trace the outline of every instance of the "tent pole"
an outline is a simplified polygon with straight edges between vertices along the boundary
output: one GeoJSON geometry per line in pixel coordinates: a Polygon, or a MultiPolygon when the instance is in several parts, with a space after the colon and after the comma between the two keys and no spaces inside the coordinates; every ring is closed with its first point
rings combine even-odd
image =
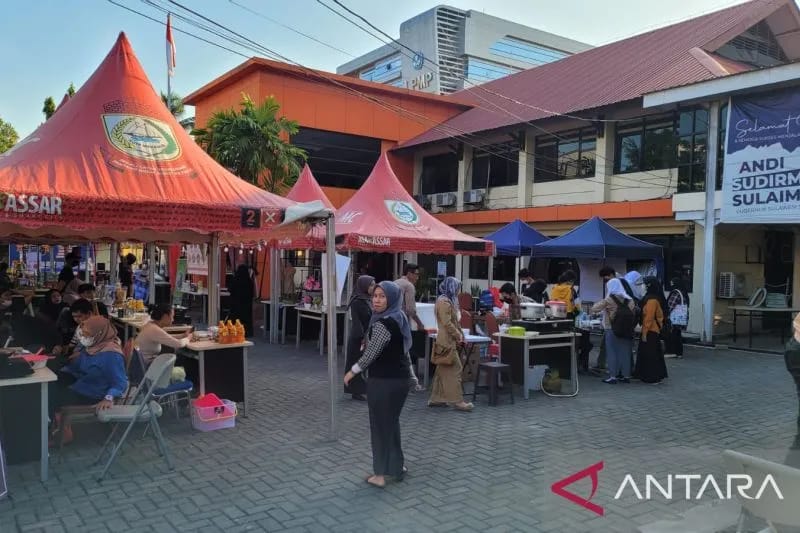
{"type": "Polygon", "coordinates": [[[215,324],[219,321],[219,304],[220,282],[220,262],[221,258],[220,249],[220,238],[219,233],[213,233],[211,237],[210,246],[209,276],[207,301],[208,309],[207,317],[209,326],[215,324]]]}
{"type": "Polygon", "coordinates": [[[328,356],[329,389],[330,411],[330,440],[338,440],[338,400],[339,382],[338,361],[337,320],[336,307],[337,299],[335,228],[335,220],[332,212],[326,221],[326,255],[328,279],[327,284],[327,298],[328,356]]]}
{"type": "MultiPolygon", "coordinates": [[[[271,246],[269,254],[270,272],[270,314],[269,321],[270,329],[269,342],[273,344],[277,342],[278,338],[278,331],[280,298],[281,286],[279,276],[280,269],[279,250],[271,246]]],[[[267,319],[265,316],[265,324],[267,319]]]]}
{"type": "Polygon", "coordinates": [[[109,260],[110,268],[110,276],[109,280],[112,287],[116,287],[117,279],[118,281],[119,259],[119,244],[116,242],[112,242],[110,245],[110,262],[109,260]]]}
{"type": "Polygon", "coordinates": [[[148,261],[149,265],[148,272],[148,303],[152,305],[156,302],[155,288],[156,254],[156,246],[154,242],[152,242],[147,245],[148,249],[148,261]]]}
{"type": "Polygon", "coordinates": [[[514,276],[515,280],[515,289],[521,293],[520,286],[520,281],[519,274],[521,261],[519,256],[517,256],[515,260],[515,272],[514,276]]]}
{"type": "Polygon", "coordinates": [[[494,257],[495,256],[491,255],[488,258],[488,289],[491,289],[493,285],[493,275],[494,261],[494,257]]]}

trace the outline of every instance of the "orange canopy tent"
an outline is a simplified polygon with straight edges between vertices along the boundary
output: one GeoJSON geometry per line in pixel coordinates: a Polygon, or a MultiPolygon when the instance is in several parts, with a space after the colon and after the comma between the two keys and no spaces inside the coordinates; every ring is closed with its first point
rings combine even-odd
{"type": "MultiPolygon", "coordinates": [[[[301,225],[300,227],[294,226],[287,226],[276,229],[272,234],[271,245],[279,249],[307,249],[312,248],[325,249],[325,230],[321,227],[313,227],[307,230],[301,225]]],[[[308,165],[306,164],[296,182],[286,197],[298,203],[321,202],[323,207],[335,213],[335,208],[317,181],[308,165]]]]}
{"type": "Polygon", "coordinates": [[[55,114],[30,135],[0,157],[0,234],[13,239],[135,240],[149,242],[210,242],[212,235],[226,241],[251,241],[263,239],[266,229],[280,223],[282,210],[295,202],[267,192],[244,181],[223,168],[201,149],[176,121],[149,82],[125,35],[121,33],[112,49],[97,69],[75,95],[62,103],[55,114]]]}

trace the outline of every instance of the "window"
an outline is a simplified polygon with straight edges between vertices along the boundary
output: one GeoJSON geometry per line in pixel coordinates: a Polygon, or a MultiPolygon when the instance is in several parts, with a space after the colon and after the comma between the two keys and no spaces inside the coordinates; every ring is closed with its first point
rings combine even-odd
{"type": "Polygon", "coordinates": [[[423,158],[422,165],[422,171],[420,179],[420,193],[424,195],[457,191],[458,187],[458,159],[456,154],[452,153],[448,153],[423,158]]]}
{"type": "Polygon", "coordinates": [[[592,129],[585,129],[577,131],[561,134],[557,137],[542,137],[537,139],[535,154],[535,181],[542,182],[564,179],[591,177],[595,176],[596,150],[596,132],[592,129]]]}
{"type": "Polygon", "coordinates": [[[718,152],[717,157],[717,177],[716,190],[722,190],[724,164],[724,157],[726,149],[726,137],[728,118],[728,104],[725,104],[720,107],[718,152]]]}
{"type": "MultiPolygon", "coordinates": [[[[516,257],[512,256],[507,256],[499,255],[494,258],[493,275],[493,280],[511,281],[515,280],[516,272],[516,257]]],[[[488,280],[488,258],[474,256],[469,258],[469,279],[488,280]]]]}
{"type": "Polygon", "coordinates": [[[620,127],[617,132],[615,173],[624,173],[673,168],[675,164],[675,129],[675,120],[671,117],[648,117],[637,124],[620,127]]]}
{"type": "Polygon", "coordinates": [[[718,49],[716,53],[724,57],[748,64],[755,67],[762,68],[775,66],[788,63],[789,61],[780,44],[766,21],[762,20],[742,34],[736,37],[718,49]]]}
{"type": "Polygon", "coordinates": [[[491,54],[508,59],[528,64],[532,66],[536,66],[555,61],[568,56],[567,53],[537,44],[506,36],[493,44],[489,50],[491,54]]]}
{"type": "Polygon", "coordinates": [[[518,168],[519,146],[515,141],[497,144],[474,150],[471,167],[472,171],[471,188],[476,189],[516,185],[518,180],[518,168]]]}
{"type": "Polygon", "coordinates": [[[467,79],[476,83],[482,83],[501,78],[518,71],[514,69],[496,63],[480,60],[470,57],[467,61],[467,79]]]}
{"type": "Polygon", "coordinates": [[[708,113],[706,109],[699,108],[697,109],[681,111],[678,119],[678,141],[677,150],[678,172],[678,192],[690,192],[703,191],[705,186],[708,125],[708,113]]]}
{"type": "Polygon", "coordinates": [[[381,83],[387,83],[401,76],[402,62],[400,54],[378,61],[374,66],[366,70],[362,71],[359,75],[360,79],[381,83]]]}
{"type": "Polygon", "coordinates": [[[363,184],[380,156],[381,141],[378,139],[308,128],[301,128],[299,132],[291,137],[291,143],[306,150],[308,157],[307,161],[320,185],[324,187],[336,187],[356,189],[363,184]]]}

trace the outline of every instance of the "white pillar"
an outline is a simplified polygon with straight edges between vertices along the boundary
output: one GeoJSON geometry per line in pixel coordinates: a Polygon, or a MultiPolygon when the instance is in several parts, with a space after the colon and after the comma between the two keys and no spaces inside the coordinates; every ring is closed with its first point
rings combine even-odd
{"type": "Polygon", "coordinates": [[[491,289],[493,282],[493,274],[494,260],[494,256],[492,255],[493,256],[489,256],[488,261],[488,289],[491,289]]]}
{"type": "Polygon", "coordinates": [[[532,198],[534,174],[535,160],[534,152],[535,148],[535,131],[531,128],[526,128],[523,135],[519,152],[518,167],[518,196],[517,207],[522,208],[532,204],[532,198]]]}
{"type": "Polygon", "coordinates": [[[220,249],[220,241],[218,233],[213,233],[211,238],[210,247],[208,292],[208,300],[207,298],[208,311],[207,315],[208,319],[208,325],[215,325],[219,320],[220,281],[220,262],[221,258],[220,249]]]}
{"type": "Polygon", "coordinates": [[[327,284],[327,322],[329,390],[330,412],[330,440],[338,440],[338,403],[341,379],[338,367],[338,352],[336,303],[337,299],[335,225],[335,220],[333,214],[327,219],[326,226],[327,233],[326,238],[327,284]]]}
{"type": "Polygon", "coordinates": [[[455,260],[454,277],[464,282],[465,278],[464,266],[463,262],[464,256],[460,254],[455,255],[455,260]]]}
{"type": "Polygon", "coordinates": [[[118,280],[119,264],[119,244],[116,242],[112,242],[110,245],[110,258],[109,262],[110,274],[109,282],[112,287],[115,287],[118,280]]]}
{"type": "Polygon", "coordinates": [[[597,203],[607,202],[611,200],[611,192],[612,186],[611,177],[614,173],[615,147],[615,127],[614,123],[602,123],[599,127],[603,134],[602,137],[598,136],[596,142],[596,158],[594,183],[590,185],[594,192],[593,197],[593,201],[597,203]]]}
{"type": "Polygon", "coordinates": [[[464,193],[470,185],[470,178],[467,174],[468,171],[471,172],[472,166],[473,149],[471,146],[463,145],[462,157],[458,165],[458,177],[457,200],[457,211],[464,211],[464,193]]]}
{"type": "Polygon", "coordinates": [[[718,101],[713,101],[709,107],[709,125],[708,130],[706,180],[705,187],[704,245],[704,262],[702,294],[702,306],[703,320],[702,343],[713,343],[713,333],[715,302],[715,272],[716,268],[715,247],[715,194],[717,178],[717,158],[719,139],[719,113],[720,105],[718,101]]]}

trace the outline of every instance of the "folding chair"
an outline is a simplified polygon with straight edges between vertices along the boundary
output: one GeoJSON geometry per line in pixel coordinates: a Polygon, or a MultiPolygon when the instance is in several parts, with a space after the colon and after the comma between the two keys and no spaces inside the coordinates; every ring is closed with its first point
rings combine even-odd
{"type": "Polygon", "coordinates": [[[752,484],[750,498],[743,497],[737,489],[737,497],[740,501],[742,508],[737,528],[737,533],[742,533],[746,517],[745,510],[751,514],[762,519],[767,523],[768,527],[764,529],[759,533],[777,532],[776,523],[783,526],[800,527],[800,513],[796,504],[800,499],[800,470],[784,465],[726,449],[723,453],[723,459],[728,474],[746,474],[750,476],[752,484]],[[783,497],[782,501],[769,484],[758,499],[753,497],[761,488],[767,475],[772,476],[783,497]]]}
{"type": "Polygon", "coordinates": [[[155,385],[170,373],[176,358],[175,354],[162,354],[151,363],[131,403],[127,405],[116,405],[106,410],[99,411],[96,416],[100,422],[115,424],[96,460],[95,464],[100,462],[106,450],[110,450],[110,455],[97,481],[102,481],[136,422],[148,424],[151,430],[160,454],[164,459],[169,469],[173,471],[174,467],[157,419],[162,415],[162,407],[152,399],[155,385]],[[128,424],[123,433],[116,443],[112,444],[113,439],[121,424],[128,424]]]}

